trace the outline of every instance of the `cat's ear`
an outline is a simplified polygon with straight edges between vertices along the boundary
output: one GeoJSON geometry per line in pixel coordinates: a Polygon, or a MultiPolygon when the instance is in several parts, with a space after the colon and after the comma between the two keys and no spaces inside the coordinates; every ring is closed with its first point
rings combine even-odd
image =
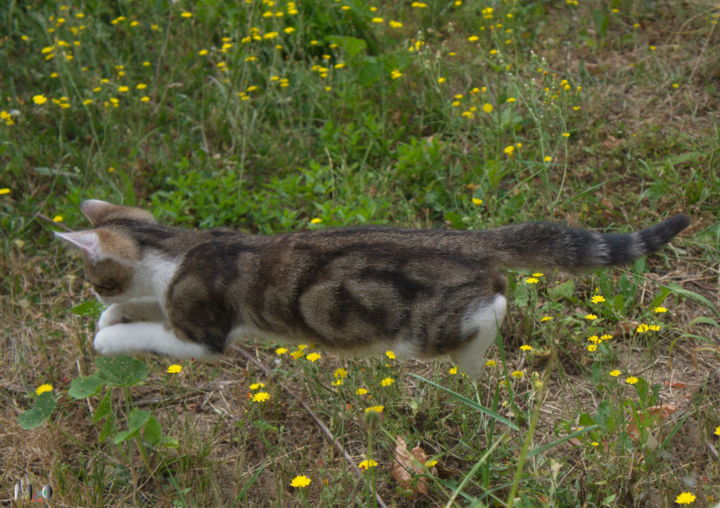
{"type": "Polygon", "coordinates": [[[132,239],[116,231],[102,230],[87,230],[83,231],[65,233],[61,232],[54,232],[55,236],[65,241],[80,251],[85,259],[92,264],[107,260],[113,260],[125,264],[132,264],[140,260],[139,249],[132,239]]]}
{"type": "Polygon", "coordinates": [[[118,205],[95,199],[84,201],[81,205],[81,211],[86,216],[93,226],[99,226],[111,219],[125,218],[147,222],[157,222],[151,213],[143,209],[118,205]]]}

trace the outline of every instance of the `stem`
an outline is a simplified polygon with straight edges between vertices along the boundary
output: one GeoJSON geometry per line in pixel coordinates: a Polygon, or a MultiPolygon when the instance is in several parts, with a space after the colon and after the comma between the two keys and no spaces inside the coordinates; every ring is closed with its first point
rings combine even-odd
{"type": "Polygon", "coordinates": [[[529,425],[519,457],[510,492],[507,499],[506,504],[507,508],[512,508],[518,489],[523,470],[534,435],[535,428],[538,421],[546,384],[550,374],[555,364],[555,351],[550,357],[549,363],[542,378],[542,385],[535,391],[535,403],[530,420],[529,425]]]}

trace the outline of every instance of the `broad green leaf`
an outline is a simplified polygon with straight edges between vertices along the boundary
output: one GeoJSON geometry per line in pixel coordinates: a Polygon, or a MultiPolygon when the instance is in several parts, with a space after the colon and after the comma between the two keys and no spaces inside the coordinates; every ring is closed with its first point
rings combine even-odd
{"type": "Polygon", "coordinates": [[[71,312],[77,315],[83,316],[87,316],[96,318],[100,316],[101,313],[104,308],[104,306],[96,300],[88,300],[77,305],[70,309],[71,312]]]}
{"type": "Polygon", "coordinates": [[[68,394],[75,399],[83,399],[97,394],[100,388],[105,385],[105,381],[99,378],[95,375],[77,378],[72,381],[68,394]]]}
{"type": "Polygon", "coordinates": [[[384,66],[373,57],[366,57],[358,72],[358,80],[360,85],[367,88],[373,86],[381,78],[384,66]]]}
{"type": "Polygon", "coordinates": [[[154,415],[150,415],[144,427],[143,438],[149,443],[154,446],[154,445],[158,444],[163,436],[161,427],[154,415]]]}
{"type": "Polygon", "coordinates": [[[98,441],[101,442],[106,441],[115,431],[115,418],[113,413],[111,412],[108,417],[105,421],[98,437],[98,441]]]}
{"type": "Polygon", "coordinates": [[[566,281],[554,286],[547,289],[547,291],[549,298],[555,301],[562,299],[566,299],[571,297],[575,290],[575,285],[574,280],[570,279],[566,281]]]}
{"type": "Polygon", "coordinates": [[[367,49],[367,43],[365,40],[348,36],[333,35],[326,38],[331,42],[338,45],[343,52],[347,55],[348,59],[353,59],[358,55],[367,49]]]}
{"type": "Polygon", "coordinates": [[[112,413],[111,390],[108,389],[105,395],[98,406],[93,417],[93,422],[96,423],[106,417],[112,413]]]}
{"type": "Polygon", "coordinates": [[[130,413],[128,419],[128,430],[118,433],[113,440],[114,444],[118,444],[136,435],[149,419],[152,414],[148,411],[142,410],[135,408],[133,408],[130,413]]]}
{"type": "Polygon", "coordinates": [[[51,392],[46,392],[36,397],[33,408],[26,411],[19,415],[18,422],[21,427],[26,430],[32,429],[42,424],[48,420],[56,406],[56,396],[51,392]]]}
{"type": "Polygon", "coordinates": [[[140,360],[125,356],[112,357],[114,358],[99,357],[95,360],[98,371],[97,376],[109,384],[119,386],[131,386],[139,383],[147,377],[148,373],[148,368],[146,364],[140,360]]]}

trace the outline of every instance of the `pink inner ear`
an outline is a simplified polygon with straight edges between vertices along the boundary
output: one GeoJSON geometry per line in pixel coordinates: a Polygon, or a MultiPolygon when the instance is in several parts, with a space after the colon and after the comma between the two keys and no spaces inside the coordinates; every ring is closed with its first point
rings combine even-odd
{"type": "Polygon", "coordinates": [[[73,246],[79,249],[83,254],[91,263],[95,263],[106,257],[104,252],[102,251],[98,233],[89,229],[88,231],[83,231],[67,233],[54,232],[56,236],[68,242],[73,246]]]}

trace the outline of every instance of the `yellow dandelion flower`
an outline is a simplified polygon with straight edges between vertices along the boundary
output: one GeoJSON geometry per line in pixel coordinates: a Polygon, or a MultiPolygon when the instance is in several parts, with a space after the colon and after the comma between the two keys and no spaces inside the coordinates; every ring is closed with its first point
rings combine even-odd
{"type": "Polygon", "coordinates": [[[275,350],[275,354],[278,355],[283,355],[288,353],[289,352],[288,348],[284,347],[280,347],[276,349],[275,350]]]}
{"type": "Polygon", "coordinates": [[[719,436],[720,436],[720,426],[719,426],[717,427],[716,427],[714,431],[714,435],[719,436]]]}
{"type": "Polygon", "coordinates": [[[373,18],[372,18],[371,22],[380,24],[384,22],[384,18],[380,17],[375,17],[373,18]]]}
{"type": "Polygon", "coordinates": [[[374,460],[370,459],[368,459],[361,461],[358,465],[358,467],[364,470],[368,470],[370,468],[375,467],[379,464],[374,460]]]}
{"type": "Polygon", "coordinates": [[[205,56],[209,54],[209,50],[205,49],[202,49],[198,51],[198,55],[201,56],[205,56]]]}
{"type": "Polygon", "coordinates": [[[318,360],[322,357],[319,353],[314,352],[309,354],[306,357],[307,360],[311,362],[315,362],[318,360]]]}
{"type": "Polygon", "coordinates": [[[366,395],[368,392],[369,391],[365,388],[357,388],[355,392],[356,394],[362,396],[362,395],[366,395]]]}
{"type": "Polygon", "coordinates": [[[526,278],[524,282],[527,284],[535,284],[539,283],[539,279],[534,277],[528,277],[530,278],[526,278]]]}
{"type": "Polygon", "coordinates": [[[340,386],[344,384],[344,380],[342,379],[337,379],[331,382],[332,387],[333,386],[340,386]]]}
{"type": "Polygon", "coordinates": [[[518,379],[519,379],[523,378],[525,374],[523,373],[525,372],[517,370],[510,373],[511,377],[518,379]]]}
{"type": "Polygon", "coordinates": [[[185,11],[180,14],[180,16],[183,18],[189,18],[193,17],[193,14],[191,12],[185,11]]]}
{"type": "Polygon", "coordinates": [[[287,34],[291,34],[296,31],[296,28],[292,27],[287,27],[283,29],[283,32],[287,34]]]}
{"type": "Polygon", "coordinates": [[[34,103],[38,105],[42,105],[46,103],[48,99],[47,98],[47,97],[41,94],[37,94],[39,95],[34,95],[32,99],[34,103]]]}
{"type": "Polygon", "coordinates": [[[252,391],[259,390],[257,389],[263,388],[266,386],[265,383],[261,382],[257,382],[250,385],[249,388],[252,391]]]}
{"type": "Polygon", "coordinates": [[[337,368],[333,373],[334,378],[342,379],[346,378],[348,376],[348,372],[346,369],[342,368],[337,368]]]}
{"type": "Polygon", "coordinates": [[[298,349],[299,350],[294,351],[291,353],[290,354],[291,357],[296,360],[304,356],[304,352],[302,350],[298,349]]]}
{"type": "Polygon", "coordinates": [[[489,103],[485,103],[482,105],[482,109],[484,113],[489,114],[493,112],[494,108],[492,104],[489,103]]]}
{"type": "Polygon", "coordinates": [[[37,396],[38,395],[39,395],[46,392],[50,392],[54,389],[52,385],[50,384],[43,384],[39,386],[38,386],[35,392],[37,396]]]}
{"type": "Polygon", "coordinates": [[[655,51],[657,48],[657,47],[653,45],[649,45],[648,49],[651,51],[655,51]]]}
{"type": "Polygon", "coordinates": [[[515,147],[514,145],[508,145],[503,149],[503,153],[509,157],[514,157],[515,147]]]}
{"type": "Polygon", "coordinates": [[[391,377],[387,377],[383,379],[382,379],[380,384],[382,385],[380,386],[386,387],[390,386],[395,383],[395,379],[391,377]]]}
{"type": "Polygon", "coordinates": [[[253,395],[252,400],[254,402],[263,403],[270,399],[271,397],[269,393],[267,392],[258,392],[253,395]]]}
{"type": "Polygon", "coordinates": [[[403,73],[398,70],[399,69],[395,69],[391,71],[391,79],[395,80],[403,76],[403,73]]]}
{"type": "Polygon", "coordinates": [[[312,480],[308,477],[304,475],[298,475],[293,478],[290,483],[290,486],[296,488],[302,488],[306,487],[311,484],[312,480]]]}
{"type": "Polygon", "coordinates": [[[147,88],[147,84],[143,83],[139,83],[136,85],[136,89],[141,90],[143,90],[147,88]]]}
{"type": "Polygon", "coordinates": [[[551,316],[544,316],[540,318],[541,323],[542,322],[546,322],[551,320],[554,318],[551,316]]]}
{"type": "Polygon", "coordinates": [[[595,447],[599,446],[599,442],[595,441],[594,441],[590,443],[591,445],[591,446],[595,447]]]}
{"type": "Polygon", "coordinates": [[[563,132],[561,135],[566,138],[570,137],[571,134],[568,132],[563,132]]]}
{"type": "Polygon", "coordinates": [[[448,373],[452,375],[456,375],[457,374],[459,370],[458,367],[454,366],[448,370],[448,373]]]}
{"type": "Polygon", "coordinates": [[[598,344],[603,341],[596,335],[594,335],[587,338],[588,341],[594,344],[598,344]]]}
{"type": "Polygon", "coordinates": [[[544,273],[538,272],[534,273],[532,273],[531,276],[534,277],[543,277],[544,275],[544,273]]]}
{"type": "Polygon", "coordinates": [[[472,201],[473,205],[478,206],[482,205],[483,204],[483,200],[479,198],[472,198],[472,201]]]}
{"type": "Polygon", "coordinates": [[[604,335],[600,336],[600,340],[603,341],[609,340],[613,338],[613,335],[609,334],[602,334],[604,335]]]}
{"type": "Polygon", "coordinates": [[[591,321],[599,319],[598,318],[598,316],[594,314],[587,314],[583,317],[586,319],[591,321]]]}
{"type": "Polygon", "coordinates": [[[637,332],[635,333],[644,333],[648,331],[649,331],[650,327],[646,324],[643,323],[639,324],[635,331],[637,332]]]}
{"type": "Polygon", "coordinates": [[[530,345],[523,344],[525,345],[521,345],[520,348],[521,351],[532,351],[533,349],[534,348],[530,345]]]}
{"type": "Polygon", "coordinates": [[[648,327],[650,331],[659,331],[663,328],[659,325],[653,324],[655,325],[649,325],[648,327]]]}
{"type": "Polygon", "coordinates": [[[11,193],[11,189],[9,188],[0,188],[0,195],[3,195],[11,193]]]}
{"type": "Polygon", "coordinates": [[[117,91],[121,93],[125,93],[129,91],[129,87],[123,85],[118,87],[117,91]]]}
{"type": "Polygon", "coordinates": [[[403,27],[403,23],[398,21],[390,21],[389,24],[391,28],[398,29],[403,27]]]}
{"type": "Polygon", "coordinates": [[[639,379],[637,377],[633,376],[630,376],[625,379],[625,383],[633,385],[637,383],[638,383],[639,379]]]}
{"type": "Polygon", "coordinates": [[[476,35],[471,35],[473,36],[470,36],[466,39],[470,42],[477,42],[479,39],[480,38],[476,35]]]}
{"type": "Polygon", "coordinates": [[[609,372],[609,375],[613,377],[617,377],[621,375],[623,373],[619,370],[616,369],[609,372]]]}
{"type": "Polygon", "coordinates": [[[512,103],[516,102],[516,98],[512,97],[510,97],[506,99],[506,103],[512,103]]]}
{"type": "Polygon", "coordinates": [[[318,224],[322,222],[322,219],[318,218],[314,218],[310,220],[311,225],[312,224],[318,224]]]}
{"type": "Polygon", "coordinates": [[[680,504],[692,504],[696,500],[696,496],[693,494],[689,492],[682,492],[676,497],[675,502],[675,503],[680,504]]]}
{"type": "Polygon", "coordinates": [[[489,359],[490,360],[486,360],[485,365],[490,368],[495,367],[497,366],[497,362],[495,360],[489,359]]]}
{"type": "Polygon", "coordinates": [[[181,373],[183,369],[182,365],[177,364],[173,364],[169,366],[168,366],[166,370],[167,373],[176,374],[181,373]]]}
{"type": "Polygon", "coordinates": [[[427,8],[427,4],[423,2],[419,2],[415,1],[417,2],[412,2],[411,5],[412,8],[427,8]]]}
{"type": "Polygon", "coordinates": [[[396,359],[396,355],[393,350],[389,350],[385,352],[385,356],[389,359],[391,360],[395,360],[396,359]]]}
{"type": "Polygon", "coordinates": [[[382,413],[384,409],[384,405],[374,405],[376,406],[371,406],[364,409],[364,413],[382,413]]]}
{"type": "Polygon", "coordinates": [[[664,307],[660,306],[653,308],[653,312],[658,313],[664,313],[668,312],[668,309],[664,307]]]}
{"type": "Polygon", "coordinates": [[[437,83],[440,84],[442,84],[446,82],[446,78],[444,77],[440,77],[437,79],[437,83]]]}
{"type": "Polygon", "coordinates": [[[62,222],[64,220],[63,216],[59,215],[57,215],[52,218],[52,221],[57,223],[58,222],[62,222]]]}
{"type": "Polygon", "coordinates": [[[602,303],[606,301],[604,297],[601,295],[595,295],[591,298],[591,302],[594,303],[602,303]]]}
{"type": "Polygon", "coordinates": [[[591,344],[587,346],[587,350],[590,352],[594,352],[597,350],[598,346],[597,344],[591,344]]]}
{"type": "Polygon", "coordinates": [[[146,103],[150,101],[151,100],[149,96],[144,96],[140,98],[140,100],[141,102],[146,103]]]}

